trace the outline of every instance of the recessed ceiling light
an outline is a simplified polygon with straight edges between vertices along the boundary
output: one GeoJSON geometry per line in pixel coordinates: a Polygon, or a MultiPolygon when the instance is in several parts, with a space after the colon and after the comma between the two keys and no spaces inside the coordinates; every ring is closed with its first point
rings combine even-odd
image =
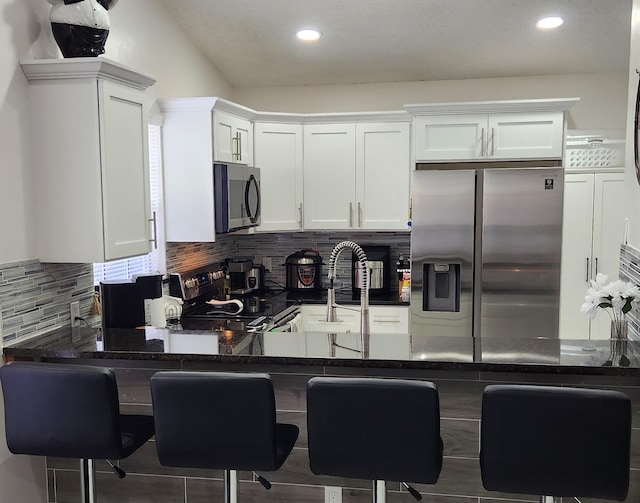
{"type": "Polygon", "coordinates": [[[536,26],[539,29],[545,30],[549,29],[553,29],[558,27],[564,23],[564,21],[561,17],[553,16],[542,18],[537,21],[536,26]]]}
{"type": "Polygon", "coordinates": [[[315,41],[319,39],[320,37],[320,32],[314,29],[303,29],[299,31],[298,31],[296,35],[298,39],[302,40],[303,41],[315,41]]]}

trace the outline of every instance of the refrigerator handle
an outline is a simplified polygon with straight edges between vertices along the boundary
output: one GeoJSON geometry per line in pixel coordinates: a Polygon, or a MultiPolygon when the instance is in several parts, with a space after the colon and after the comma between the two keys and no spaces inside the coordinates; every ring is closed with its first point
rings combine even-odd
{"type": "Polygon", "coordinates": [[[585,281],[588,282],[589,280],[589,259],[587,256],[586,261],[586,276],[585,281]]]}

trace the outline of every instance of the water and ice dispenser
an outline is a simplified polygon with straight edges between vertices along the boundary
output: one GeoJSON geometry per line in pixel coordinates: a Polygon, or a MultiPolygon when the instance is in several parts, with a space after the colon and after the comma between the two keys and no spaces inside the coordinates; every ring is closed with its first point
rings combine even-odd
{"type": "Polygon", "coordinates": [[[460,312],[460,264],[452,263],[425,263],[423,266],[423,282],[422,289],[423,311],[460,312]]]}

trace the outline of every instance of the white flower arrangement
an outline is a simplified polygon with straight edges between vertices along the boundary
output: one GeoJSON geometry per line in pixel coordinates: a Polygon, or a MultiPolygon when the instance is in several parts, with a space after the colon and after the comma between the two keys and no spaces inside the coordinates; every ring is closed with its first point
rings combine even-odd
{"type": "Polygon", "coordinates": [[[625,319],[625,315],[633,309],[640,299],[640,288],[632,283],[619,280],[613,281],[607,284],[608,276],[599,272],[595,279],[590,282],[591,286],[587,291],[584,304],[581,307],[581,311],[594,319],[599,309],[606,309],[613,322],[620,322],[625,319]]]}

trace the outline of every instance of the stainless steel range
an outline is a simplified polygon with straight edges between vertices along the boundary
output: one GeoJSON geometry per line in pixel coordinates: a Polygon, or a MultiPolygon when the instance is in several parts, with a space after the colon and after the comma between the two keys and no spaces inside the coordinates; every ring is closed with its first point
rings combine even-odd
{"type": "Polygon", "coordinates": [[[261,330],[271,328],[281,319],[281,313],[287,309],[287,301],[284,295],[265,295],[263,289],[256,293],[252,291],[247,294],[231,294],[229,287],[229,278],[224,279],[228,274],[223,265],[217,263],[183,273],[172,273],[169,277],[169,285],[170,295],[182,299],[184,303],[180,320],[182,328],[189,330],[203,330],[222,331],[226,330],[243,331],[261,330]]]}

